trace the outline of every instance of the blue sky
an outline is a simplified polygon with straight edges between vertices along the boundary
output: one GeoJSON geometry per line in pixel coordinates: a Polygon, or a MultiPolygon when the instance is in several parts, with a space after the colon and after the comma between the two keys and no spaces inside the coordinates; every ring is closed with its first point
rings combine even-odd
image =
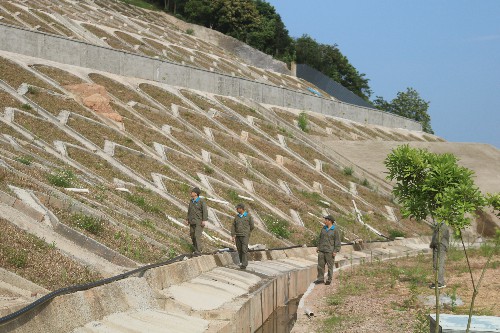
{"type": "Polygon", "coordinates": [[[370,80],[370,86],[373,91],[372,99],[376,96],[382,96],[389,101],[395,97],[398,91],[405,91],[407,87],[415,88],[422,98],[430,102],[431,125],[437,135],[454,142],[475,142],[488,143],[500,148],[500,0],[439,0],[423,0],[419,1],[401,0],[352,0],[348,1],[326,0],[301,1],[297,0],[268,0],[281,16],[292,37],[308,34],[321,43],[338,45],[339,49],[361,73],[365,73],[370,80]]]}

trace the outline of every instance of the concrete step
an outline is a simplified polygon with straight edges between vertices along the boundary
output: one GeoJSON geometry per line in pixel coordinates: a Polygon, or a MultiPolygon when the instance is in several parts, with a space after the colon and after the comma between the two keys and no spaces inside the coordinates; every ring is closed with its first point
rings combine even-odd
{"type": "Polygon", "coordinates": [[[251,287],[262,281],[260,277],[250,272],[239,270],[220,267],[200,275],[191,280],[178,285],[171,286],[166,292],[171,295],[178,302],[188,306],[192,309],[197,311],[210,310],[216,309],[237,297],[248,293],[251,287]]]}
{"type": "Polygon", "coordinates": [[[209,325],[209,322],[203,319],[180,314],[174,314],[159,310],[148,309],[146,310],[133,311],[113,314],[99,321],[95,321],[87,324],[84,327],[75,329],[72,333],[141,333],[145,332],[152,333],[180,333],[187,332],[192,333],[205,332],[209,325]]]}

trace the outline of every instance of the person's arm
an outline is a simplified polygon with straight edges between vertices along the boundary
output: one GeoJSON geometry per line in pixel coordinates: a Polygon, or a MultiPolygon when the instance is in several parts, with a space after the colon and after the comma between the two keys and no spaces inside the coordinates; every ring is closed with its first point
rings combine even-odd
{"type": "Polygon", "coordinates": [[[341,249],[341,245],[340,234],[337,228],[334,231],[334,249],[332,255],[335,256],[341,249]]]}
{"type": "Polygon", "coordinates": [[[249,221],[250,231],[251,231],[253,230],[255,226],[254,225],[253,217],[251,216],[249,217],[249,221]]]}
{"type": "Polygon", "coordinates": [[[442,240],[441,244],[445,247],[446,250],[448,248],[450,235],[450,227],[445,224],[443,224],[442,229],[442,240]]]}
{"type": "Polygon", "coordinates": [[[316,250],[317,253],[319,253],[319,248],[321,240],[321,231],[317,238],[316,241],[317,239],[317,245],[318,243],[316,250]]]}
{"type": "Polygon", "coordinates": [[[208,222],[208,212],[207,205],[205,200],[202,200],[201,207],[202,205],[202,219],[201,226],[204,227],[208,222]]]}
{"type": "Polygon", "coordinates": [[[235,242],[236,230],[235,231],[236,217],[233,221],[231,228],[231,231],[232,241],[235,242]]]}
{"type": "Polygon", "coordinates": [[[438,228],[437,230],[437,225],[435,225],[434,228],[432,237],[431,242],[429,247],[433,249],[437,247],[437,236],[438,238],[437,232],[438,228]]]}

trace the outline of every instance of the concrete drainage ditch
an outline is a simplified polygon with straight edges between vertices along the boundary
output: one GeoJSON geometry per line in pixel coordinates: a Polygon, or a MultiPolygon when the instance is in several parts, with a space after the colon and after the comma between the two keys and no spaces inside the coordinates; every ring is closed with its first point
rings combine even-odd
{"type": "MultiPolygon", "coordinates": [[[[251,253],[252,260],[246,270],[239,270],[235,264],[237,260],[235,253],[228,252],[202,256],[151,269],[125,279],[87,290],[60,296],[13,320],[0,326],[0,332],[14,332],[18,333],[33,332],[74,333],[107,332],[219,332],[223,333],[236,332],[275,332],[274,327],[280,327],[280,333],[284,325],[291,328],[293,321],[288,320],[295,314],[297,300],[305,292],[316,277],[316,248],[293,248],[281,250],[256,251],[251,253]]],[[[344,246],[338,257],[338,267],[355,264],[365,260],[393,258],[427,252],[428,239],[420,238],[392,242],[367,244],[364,250],[356,251],[349,245],[344,246]]]]}

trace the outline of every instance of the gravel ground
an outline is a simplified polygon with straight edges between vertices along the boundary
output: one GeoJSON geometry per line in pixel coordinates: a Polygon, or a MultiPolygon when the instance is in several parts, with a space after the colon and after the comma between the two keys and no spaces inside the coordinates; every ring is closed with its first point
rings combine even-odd
{"type": "MultiPolygon", "coordinates": [[[[304,309],[299,309],[297,321],[292,332],[424,332],[428,332],[428,324],[425,320],[426,315],[433,312],[433,307],[425,307],[421,300],[434,295],[434,291],[427,287],[432,278],[431,256],[420,256],[413,258],[398,259],[380,263],[365,264],[354,268],[349,267],[335,273],[334,282],[331,286],[317,285],[304,300],[304,307],[314,312],[315,316],[308,318],[304,313],[304,309]]],[[[470,278],[463,255],[458,251],[450,252],[446,268],[448,288],[442,289],[442,293],[463,300],[464,305],[452,307],[446,304],[441,313],[467,314],[472,294],[470,278]]],[[[500,285],[500,253],[496,252],[484,276],[475,304],[475,314],[500,316],[500,297],[491,297],[491,295],[499,295],[500,285]]],[[[475,282],[479,279],[480,271],[486,260],[478,250],[472,252],[471,260],[475,282]]]]}

